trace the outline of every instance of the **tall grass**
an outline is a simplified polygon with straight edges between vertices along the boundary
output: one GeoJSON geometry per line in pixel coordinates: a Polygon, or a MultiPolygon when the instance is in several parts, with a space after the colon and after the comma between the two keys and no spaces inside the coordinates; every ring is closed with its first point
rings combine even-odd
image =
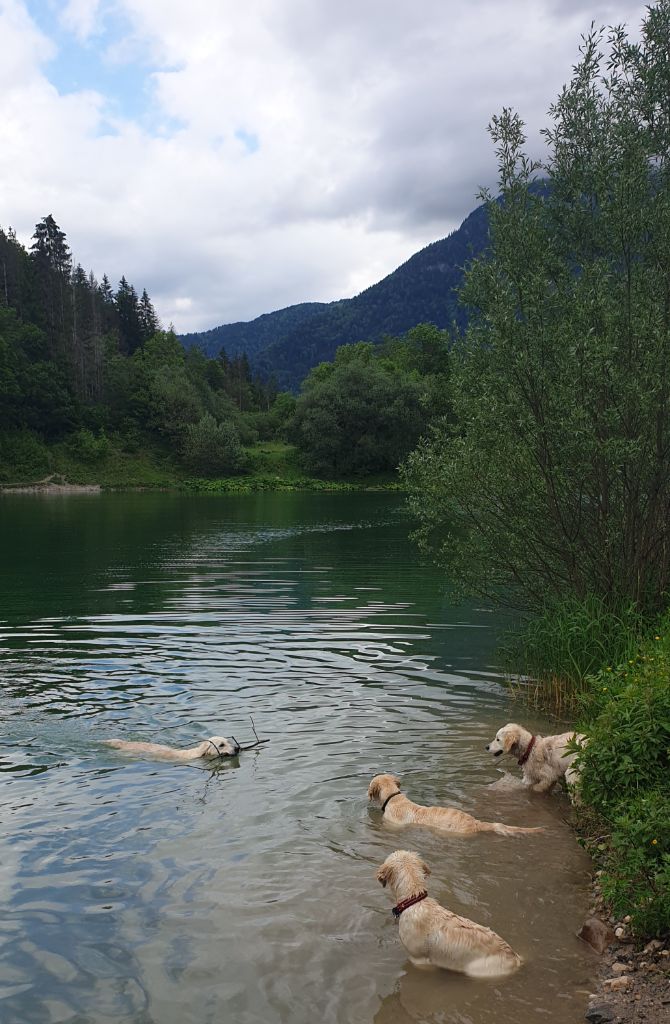
{"type": "Polygon", "coordinates": [[[605,667],[623,664],[636,655],[642,635],[649,624],[633,606],[624,606],[614,609],[598,596],[590,596],[585,599],[567,598],[547,605],[542,614],[524,622],[504,639],[500,650],[512,683],[525,699],[538,706],[550,707],[558,713],[572,708],[579,697],[588,687],[587,679],[605,667]]]}

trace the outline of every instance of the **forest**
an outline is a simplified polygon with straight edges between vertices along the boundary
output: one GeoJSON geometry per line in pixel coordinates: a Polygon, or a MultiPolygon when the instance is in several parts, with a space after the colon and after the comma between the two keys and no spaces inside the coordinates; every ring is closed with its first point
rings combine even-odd
{"type": "Polygon", "coordinates": [[[50,214],[36,225],[30,250],[21,245],[11,230],[0,232],[0,482],[31,481],[59,471],[74,480],[108,479],[110,459],[127,467],[112,483],[152,484],[250,475],[254,472],[253,445],[259,441],[275,441],[293,458],[295,472],[333,480],[383,473],[391,476],[444,405],[441,397],[448,364],[448,334],[428,324],[414,328],[403,338],[386,338],[381,344],[360,343],[341,347],[333,362],[315,366],[304,382],[301,396],[278,392],[273,378],[252,372],[246,352],[228,357],[224,349],[210,358],[198,347],[184,348],[172,329],[163,330],[146,290],[140,294],[123,276],[115,291],[105,275],[100,282],[72,261],[66,235],[50,214]]]}

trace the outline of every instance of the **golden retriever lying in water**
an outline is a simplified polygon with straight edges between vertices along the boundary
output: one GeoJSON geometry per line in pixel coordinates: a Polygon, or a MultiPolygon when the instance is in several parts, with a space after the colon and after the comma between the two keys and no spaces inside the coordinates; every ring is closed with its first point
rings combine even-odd
{"type": "Polygon", "coordinates": [[[129,754],[146,755],[150,757],[162,760],[171,760],[184,762],[200,758],[211,760],[225,756],[236,756],[240,751],[240,746],[236,741],[220,736],[213,736],[203,741],[193,748],[176,748],[160,744],[113,739],[102,741],[105,745],[129,754]]]}
{"type": "Polygon", "coordinates": [[[470,920],[452,913],[427,895],[424,883],[431,871],[416,853],[398,849],[389,856],[379,868],[376,877],[383,887],[389,886],[396,902],[393,912],[399,923],[399,937],[415,966],[434,966],[464,973],[477,978],[502,976],[511,973],[521,965],[521,959],[505,941],[493,931],[470,920]]]}
{"type": "Polygon", "coordinates": [[[511,826],[498,822],[482,821],[465,812],[450,807],[426,807],[412,802],[400,792],[400,778],[391,774],[380,774],[373,778],[368,788],[368,798],[380,805],[386,821],[394,825],[416,824],[454,833],[469,834],[480,832],[494,832],[501,835],[515,835],[525,833],[544,832],[543,828],[531,828],[511,826]]]}
{"type": "Polygon", "coordinates": [[[561,777],[565,776],[567,784],[575,785],[578,772],[570,767],[577,753],[565,753],[565,746],[574,738],[580,743],[585,743],[586,737],[573,731],[547,737],[532,734],[524,728],[515,723],[509,723],[498,730],[494,739],[484,748],[496,758],[504,754],[509,754],[517,757],[522,770],[524,785],[539,793],[549,792],[561,777]]]}

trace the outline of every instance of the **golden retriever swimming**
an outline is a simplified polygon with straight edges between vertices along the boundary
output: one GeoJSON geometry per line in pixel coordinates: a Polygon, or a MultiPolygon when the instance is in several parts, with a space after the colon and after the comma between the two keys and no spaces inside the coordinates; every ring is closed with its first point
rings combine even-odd
{"type": "Polygon", "coordinates": [[[111,739],[102,741],[105,745],[129,754],[145,755],[149,757],[161,760],[169,760],[183,762],[199,759],[213,760],[225,756],[236,756],[240,751],[240,746],[236,741],[220,736],[213,736],[190,748],[177,748],[154,743],[127,741],[119,739],[111,739]]]}
{"type": "Polygon", "coordinates": [[[521,959],[501,937],[490,929],[451,912],[429,897],[425,888],[425,880],[431,871],[416,852],[397,850],[388,857],[377,871],[376,877],[383,887],[389,886],[396,902],[392,912],[399,922],[399,936],[413,964],[423,967],[434,966],[464,973],[475,978],[495,977],[510,974],[521,965],[521,959]]]}
{"type": "Polygon", "coordinates": [[[573,731],[547,737],[535,735],[516,723],[509,723],[498,730],[494,739],[484,748],[496,758],[504,754],[516,756],[522,769],[524,785],[539,793],[549,792],[563,775],[569,785],[574,785],[577,780],[577,771],[570,767],[577,754],[564,751],[566,746],[573,738],[584,744],[586,737],[573,731]]]}
{"type": "Polygon", "coordinates": [[[543,828],[531,828],[512,826],[497,822],[482,821],[465,812],[450,807],[428,807],[417,804],[411,801],[400,792],[400,778],[391,774],[379,774],[372,779],[368,788],[368,798],[381,806],[385,821],[395,825],[415,824],[453,833],[468,834],[479,832],[494,832],[501,835],[516,835],[526,833],[544,832],[543,828]]]}

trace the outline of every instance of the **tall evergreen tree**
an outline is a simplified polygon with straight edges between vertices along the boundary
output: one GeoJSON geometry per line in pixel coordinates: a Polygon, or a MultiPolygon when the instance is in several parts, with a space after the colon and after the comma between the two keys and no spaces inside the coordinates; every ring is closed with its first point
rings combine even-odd
{"type": "Polygon", "coordinates": [[[119,319],[120,341],[120,350],[126,354],[132,355],[144,342],[140,319],[138,299],[135,288],[122,276],[116,295],[116,305],[119,319]]]}
{"type": "Polygon", "coordinates": [[[146,290],[144,288],[138,307],[138,315],[143,344],[153,336],[160,328],[160,323],[150,299],[146,290]]]}

